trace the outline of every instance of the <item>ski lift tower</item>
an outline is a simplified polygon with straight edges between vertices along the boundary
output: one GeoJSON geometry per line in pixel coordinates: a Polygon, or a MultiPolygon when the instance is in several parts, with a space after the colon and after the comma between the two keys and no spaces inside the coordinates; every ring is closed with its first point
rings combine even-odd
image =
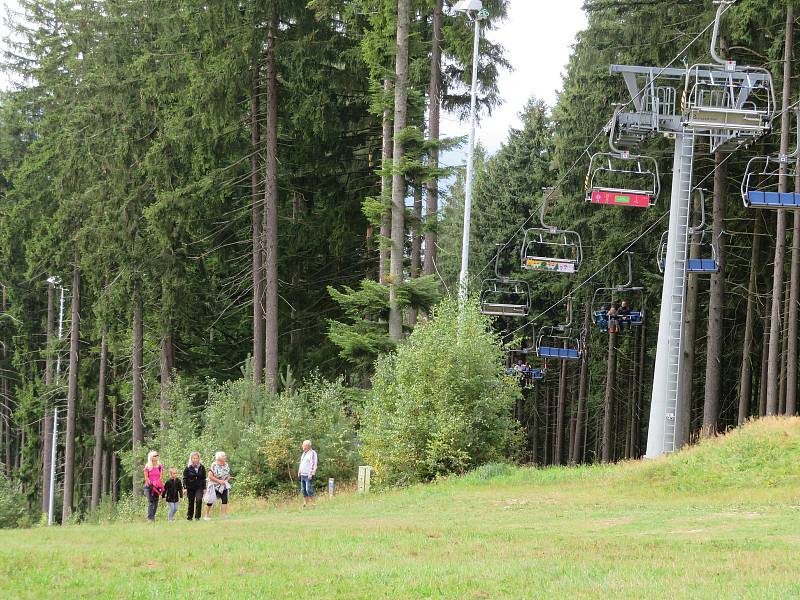
{"type": "Polygon", "coordinates": [[[721,16],[733,2],[727,0],[719,3],[711,45],[714,64],[693,65],[687,69],[612,65],[610,72],[621,74],[631,97],[632,110],[618,113],[616,126],[608,128],[614,144],[620,147],[635,148],[648,139],[659,134],[675,141],[669,223],[664,264],[664,277],[646,456],[653,458],[677,449],[687,440],[677,439],[678,412],[681,408],[681,381],[683,369],[683,329],[687,274],[687,257],[694,154],[698,139],[707,140],[710,153],[718,151],[731,152],[768,133],[775,110],[775,97],[771,75],[764,69],[738,66],[735,62],[721,59],[715,50],[721,16]]]}

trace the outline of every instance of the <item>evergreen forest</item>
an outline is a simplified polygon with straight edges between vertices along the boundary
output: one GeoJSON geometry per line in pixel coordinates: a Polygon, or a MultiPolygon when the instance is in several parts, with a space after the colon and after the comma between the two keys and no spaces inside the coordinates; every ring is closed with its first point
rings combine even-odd
{"type": "MultiPolygon", "coordinates": [[[[182,467],[193,449],[208,459],[221,448],[231,457],[235,491],[261,497],[291,487],[301,440],[315,439],[322,476],[351,481],[360,463],[374,466],[374,485],[406,485],[505,461],[544,466],[637,460],[646,452],[663,277],[658,266],[661,237],[668,225],[673,143],[661,136],[642,147],[659,167],[661,192],[651,208],[600,206],[585,201],[585,179],[592,154],[608,151],[607,125],[617,106],[631,102],[622,76],[609,71],[610,64],[683,67],[708,62],[716,6],[709,0],[584,0],[588,26],[577,36],[555,106],[532,96],[499,151],[476,148],[468,300],[458,301],[466,175],[463,163],[449,166],[442,156],[463,156],[467,139],[441,136],[443,114],[469,122],[474,24],[445,0],[19,0],[4,16],[10,26],[0,60],[10,83],[0,94],[0,525],[37,523],[48,509],[54,458],[56,520],[64,523],[134,506],[141,500],[141,471],[148,449],[158,449],[166,465],[182,467]],[[584,257],[577,273],[567,275],[521,270],[519,257],[528,230],[539,223],[579,233],[584,257]],[[517,279],[529,289],[530,313],[524,319],[481,314],[482,292],[495,276],[517,279]],[[542,360],[529,352],[541,334],[567,322],[581,351],[579,360],[542,360]],[[642,325],[611,332],[593,322],[597,306],[623,300],[644,315],[642,325]],[[510,368],[521,359],[534,364],[542,378],[520,381],[510,368]],[[630,277],[632,291],[613,291],[630,277]]],[[[693,222],[703,219],[719,272],[688,276],[683,327],[682,405],[677,412],[677,447],[724,433],[756,417],[797,414],[800,280],[800,217],[795,211],[746,209],[739,191],[750,157],[791,153],[797,127],[794,1],[741,0],[726,9],[718,39],[724,57],[771,72],[776,92],[772,131],[735,152],[712,151],[699,141],[694,162],[693,222]]],[[[510,67],[506,51],[491,33],[507,16],[511,0],[485,0],[477,79],[479,119],[504,102],[498,76],[510,67]]],[[[783,166],[783,189],[800,189],[796,157],[783,166]]],[[[690,253],[708,249],[695,233],[690,253]]]]}

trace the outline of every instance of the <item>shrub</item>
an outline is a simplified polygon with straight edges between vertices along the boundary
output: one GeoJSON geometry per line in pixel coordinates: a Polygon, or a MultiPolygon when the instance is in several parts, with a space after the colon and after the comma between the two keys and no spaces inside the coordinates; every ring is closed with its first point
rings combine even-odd
{"type": "Polygon", "coordinates": [[[19,526],[23,518],[26,514],[26,508],[25,497],[17,487],[4,475],[0,474],[0,528],[11,528],[19,526]]]}
{"type": "Polygon", "coordinates": [[[373,381],[373,388],[364,409],[362,437],[364,458],[375,468],[376,482],[380,484],[408,484],[454,473],[462,473],[479,465],[515,456],[519,443],[518,427],[513,417],[513,407],[520,394],[518,386],[506,376],[502,363],[503,353],[497,338],[475,304],[468,303],[460,315],[457,302],[448,298],[437,307],[432,320],[417,326],[407,341],[399,346],[397,352],[379,359],[373,381]]]}
{"type": "Polygon", "coordinates": [[[340,380],[333,382],[314,376],[307,380],[296,392],[284,393],[274,397],[265,418],[256,428],[253,436],[257,442],[256,452],[247,460],[247,481],[254,491],[261,494],[269,490],[288,486],[295,482],[301,445],[303,439],[311,439],[319,456],[318,479],[324,482],[329,476],[341,480],[353,479],[358,461],[354,420],[348,413],[349,402],[351,395],[340,380]]]}

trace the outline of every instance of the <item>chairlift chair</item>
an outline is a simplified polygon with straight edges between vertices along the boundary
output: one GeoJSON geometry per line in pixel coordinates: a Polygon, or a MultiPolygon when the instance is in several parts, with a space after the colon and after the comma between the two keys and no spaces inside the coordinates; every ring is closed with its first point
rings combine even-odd
{"type": "Polygon", "coordinates": [[[617,149],[617,124],[620,109],[618,107],[609,125],[609,140],[610,152],[595,153],[590,159],[589,169],[585,179],[586,201],[596,204],[629,207],[649,207],[655,204],[660,190],[660,179],[657,161],[652,156],[632,155],[629,151],[617,149]]]}
{"type": "Polygon", "coordinates": [[[529,284],[524,281],[503,276],[499,273],[499,261],[502,245],[498,245],[495,257],[495,276],[482,282],[480,298],[480,311],[483,315],[506,317],[527,317],[530,311],[530,300],[531,296],[529,284]]]}
{"type": "Polygon", "coordinates": [[[480,298],[480,312],[485,315],[507,317],[527,317],[530,310],[530,290],[527,282],[519,280],[502,277],[489,279],[483,282],[480,298]]]}
{"type": "Polygon", "coordinates": [[[641,326],[644,322],[644,288],[640,286],[633,286],[632,263],[631,252],[626,253],[628,268],[628,279],[626,283],[610,287],[601,287],[594,292],[591,305],[592,315],[592,322],[603,332],[607,332],[609,323],[608,312],[616,299],[622,300],[621,295],[635,295],[637,301],[632,304],[639,310],[631,310],[625,319],[626,323],[632,326],[641,326]]]}
{"type": "MultiPolygon", "coordinates": [[[[701,197],[701,223],[696,227],[690,228],[688,234],[688,246],[690,250],[693,246],[699,248],[699,256],[695,258],[687,257],[685,269],[686,273],[699,274],[714,274],[719,272],[720,268],[716,240],[712,239],[714,234],[707,229],[705,219],[705,196],[703,190],[698,187],[701,197]]],[[[666,264],[667,244],[669,231],[665,231],[662,235],[659,246],[657,261],[660,273],[664,273],[666,264]]]]}
{"type": "Polygon", "coordinates": [[[721,0],[717,9],[711,43],[711,56],[716,64],[699,64],[688,67],[682,99],[683,124],[685,128],[724,141],[738,138],[743,141],[761,136],[770,130],[772,117],[776,108],[774,87],[771,73],[766,69],[757,67],[737,66],[736,61],[726,60],[717,53],[717,43],[722,15],[735,0],[721,0]]]}
{"type": "Polygon", "coordinates": [[[520,251],[520,263],[523,270],[572,274],[578,271],[583,260],[583,249],[581,237],[576,231],[562,229],[545,223],[545,215],[548,202],[555,191],[551,189],[543,197],[540,209],[540,221],[541,227],[526,229],[520,251]]]}
{"type": "Polygon", "coordinates": [[[526,270],[567,274],[574,274],[578,271],[583,260],[582,240],[577,232],[555,228],[532,228],[525,231],[521,252],[521,268],[526,270]]]}
{"type": "Polygon", "coordinates": [[[560,325],[554,325],[542,327],[536,343],[536,352],[538,356],[545,359],[550,358],[558,360],[578,360],[582,357],[585,345],[586,332],[582,330],[578,332],[572,330],[572,304],[570,300],[567,305],[568,315],[567,323],[560,325]]]}
{"type": "Polygon", "coordinates": [[[797,164],[797,158],[800,153],[800,113],[796,113],[798,117],[797,139],[794,151],[786,155],[778,155],[754,157],[748,162],[741,186],[741,194],[745,207],[750,208],[775,209],[800,209],[800,193],[793,191],[779,192],[780,179],[783,174],[788,182],[793,182],[798,173],[797,164]]]}
{"type": "MultiPolygon", "coordinates": [[[[523,387],[530,387],[536,381],[540,381],[545,378],[547,371],[547,363],[545,360],[541,367],[535,367],[528,365],[528,368],[519,369],[515,366],[514,355],[521,355],[525,357],[536,355],[536,350],[533,346],[532,348],[525,348],[508,350],[511,366],[507,368],[508,374],[519,378],[519,380],[523,387]]],[[[524,362],[527,364],[527,357],[524,362]]]]}
{"type": "Polygon", "coordinates": [[[542,358],[550,358],[558,360],[579,360],[582,356],[585,339],[585,332],[573,332],[560,326],[545,326],[541,330],[537,343],[537,355],[542,358]]]}
{"type": "Polygon", "coordinates": [[[596,204],[629,207],[641,207],[646,208],[654,205],[660,190],[660,181],[657,162],[653,157],[636,155],[624,151],[618,153],[608,152],[592,154],[586,180],[586,201],[596,204]]]}
{"type": "MultiPolygon", "coordinates": [[[[714,274],[719,272],[720,268],[716,244],[710,239],[705,239],[712,234],[706,230],[696,232],[699,236],[698,241],[689,240],[689,247],[696,245],[700,245],[702,256],[695,258],[687,257],[686,262],[686,272],[694,274],[714,274]]],[[[663,274],[665,270],[666,260],[668,231],[665,231],[662,235],[657,259],[659,271],[663,274]]],[[[693,234],[690,232],[690,239],[693,234]]]]}
{"type": "Polygon", "coordinates": [[[770,130],[772,116],[775,110],[775,95],[771,74],[765,69],[753,67],[737,67],[735,63],[728,63],[723,70],[720,65],[706,64],[696,64],[688,69],[682,101],[682,109],[684,116],[684,125],[687,129],[708,131],[712,134],[723,132],[735,132],[742,137],[759,137],[770,130]]]}

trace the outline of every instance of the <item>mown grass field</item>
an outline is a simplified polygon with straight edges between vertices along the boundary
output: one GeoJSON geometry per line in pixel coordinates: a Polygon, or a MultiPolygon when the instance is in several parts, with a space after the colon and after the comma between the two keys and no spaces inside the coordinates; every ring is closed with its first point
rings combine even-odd
{"type": "Polygon", "coordinates": [[[726,437],[663,460],[599,467],[537,470],[491,465],[467,476],[416,488],[366,496],[342,495],[304,513],[296,502],[233,515],[227,521],[91,525],[0,532],[0,598],[13,598],[595,598],[800,598],[797,557],[800,552],[800,419],[762,421],[726,437]]]}

